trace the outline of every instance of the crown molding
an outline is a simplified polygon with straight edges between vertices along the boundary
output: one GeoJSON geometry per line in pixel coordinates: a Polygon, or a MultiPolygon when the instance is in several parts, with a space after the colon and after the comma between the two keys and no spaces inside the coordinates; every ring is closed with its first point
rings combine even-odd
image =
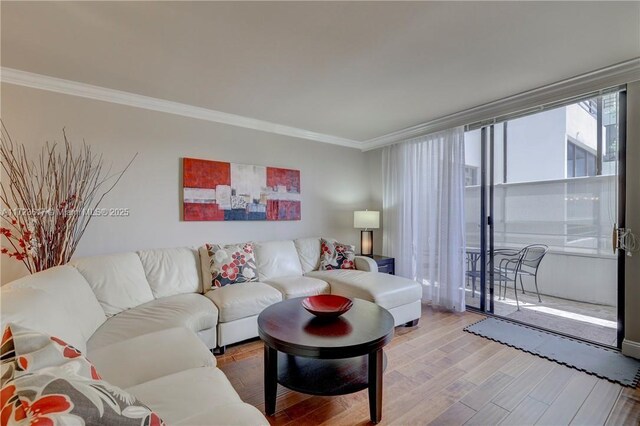
{"type": "Polygon", "coordinates": [[[0,67],[0,82],[75,96],[166,113],[286,136],[359,149],[368,151],[420,136],[454,127],[492,119],[500,116],[583,94],[595,90],[640,80],[640,58],[635,58],[614,65],[481,105],[364,141],[358,141],[242,116],[181,103],[44,75],[5,67],[0,67]]]}
{"type": "Polygon", "coordinates": [[[362,149],[362,142],[261,120],[181,103],[83,83],[5,67],[0,67],[0,80],[4,83],[22,86],[64,94],[166,113],[260,131],[287,136],[359,149],[362,149]]]}
{"type": "Polygon", "coordinates": [[[468,109],[427,122],[396,131],[385,135],[364,141],[361,145],[363,151],[367,151],[446,129],[492,119],[500,116],[581,95],[592,91],[640,80],[640,58],[635,58],[630,60],[551,84],[468,109]]]}

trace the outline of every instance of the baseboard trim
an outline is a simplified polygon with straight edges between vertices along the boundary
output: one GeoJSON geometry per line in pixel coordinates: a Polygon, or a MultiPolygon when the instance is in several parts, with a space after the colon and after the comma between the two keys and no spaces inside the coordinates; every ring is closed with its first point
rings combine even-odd
{"type": "Polygon", "coordinates": [[[627,356],[634,357],[632,358],[640,359],[640,342],[631,341],[631,340],[624,339],[622,343],[622,353],[627,356]]]}

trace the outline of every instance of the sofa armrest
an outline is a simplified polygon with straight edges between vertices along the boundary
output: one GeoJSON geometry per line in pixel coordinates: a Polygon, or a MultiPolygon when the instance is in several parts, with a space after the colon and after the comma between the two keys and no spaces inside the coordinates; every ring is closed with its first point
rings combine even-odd
{"type": "Polygon", "coordinates": [[[185,328],[176,327],[142,335],[99,348],[89,353],[88,357],[104,380],[122,388],[128,388],[155,379],[188,369],[202,367],[216,367],[215,357],[193,332],[185,328]]]}
{"type": "Polygon", "coordinates": [[[376,262],[372,258],[365,256],[355,256],[355,265],[357,270],[367,271],[374,272],[378,272],[378,266],[376,262]]]}

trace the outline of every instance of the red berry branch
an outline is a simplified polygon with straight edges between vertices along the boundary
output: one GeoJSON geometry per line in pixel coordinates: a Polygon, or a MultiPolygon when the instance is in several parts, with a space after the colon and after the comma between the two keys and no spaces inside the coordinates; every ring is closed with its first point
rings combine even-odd
{"type": "Polygon", "coordinates": [[[71,258],[95,211],[107,194],[115,187],[135,158],[137,153],[122,171],[112,174],[104,168],[102,155],[95,155],[85,141],[78,150],[72,147],[63,128],[64,144],[46,143],[35,161],[29,160],[24,145],[13,142],[1,120],[0,157],[2,165],[2,179],[0,183],[0,200],[2,207],[0,234],[3,243],[0,252],[23,263],[30,273],[36,272],[67,263],[71,258]]]}

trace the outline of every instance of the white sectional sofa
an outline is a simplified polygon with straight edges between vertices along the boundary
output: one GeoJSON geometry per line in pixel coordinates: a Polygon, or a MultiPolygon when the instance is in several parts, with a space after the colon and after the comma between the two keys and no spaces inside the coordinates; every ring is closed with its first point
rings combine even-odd
{"type": "Polygon", "coordinates": [[[294,240],[254,243],[259,282],[237,283],[212,290],[208,266],[202,264],[198,248],[182,248],[148,250],[78,259],[69,264],[19,279],[2,287],[1,324],[13,323],[61,338],[87,355],[105,380],[130,392],[157,413],[169,424],[267,424],[266,418],[255,408],[242,402],[222,372],[216,368],[216,361],[208,349],[224,350],[224,346],[257,336],[257,316],[266,307],[284,299],[326,293],[331,293],[373,301],[388,309],[394,317],[396,325],[414,325],[421,316],[421,285],[408,279],[378,273],[375,261],[365,257],[356,257],[356,270],[318,271],[320,256],[320,237],[294,240]]]}

